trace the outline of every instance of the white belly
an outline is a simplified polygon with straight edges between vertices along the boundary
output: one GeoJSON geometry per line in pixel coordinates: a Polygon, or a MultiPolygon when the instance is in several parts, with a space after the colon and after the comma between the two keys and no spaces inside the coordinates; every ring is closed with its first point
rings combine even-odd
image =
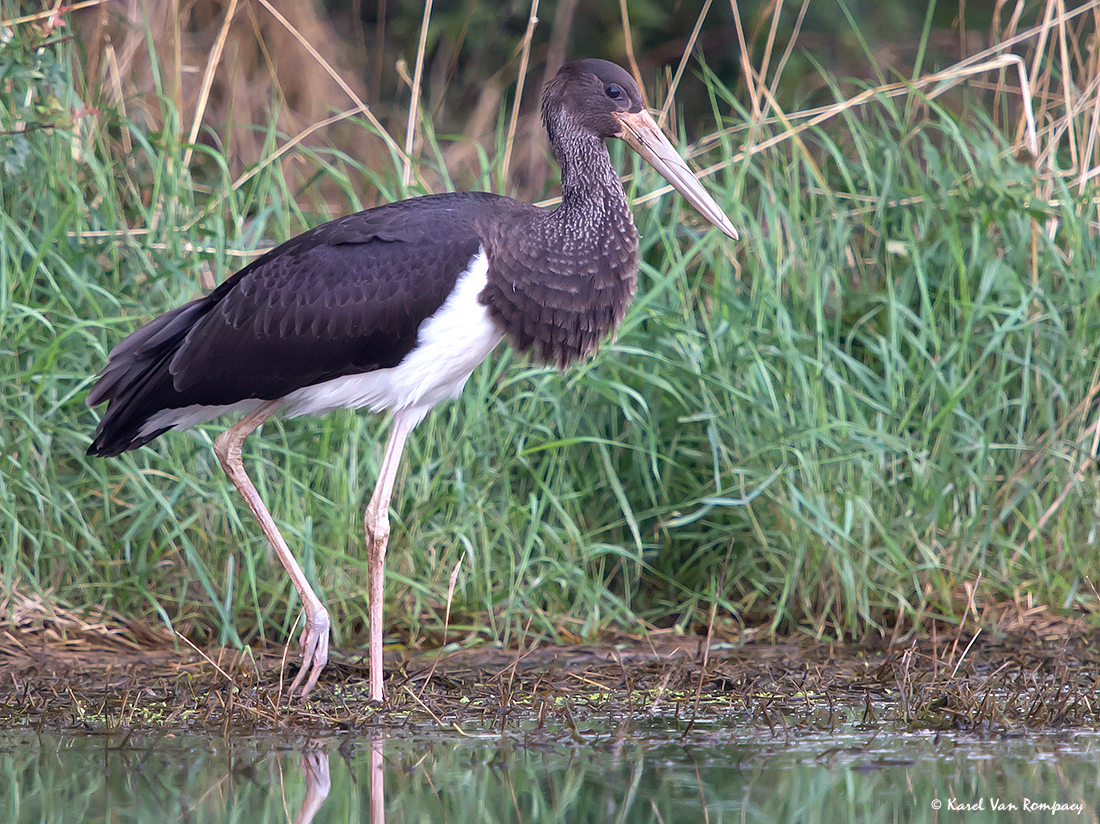
{"type": "MultiPolygon", "coordinates": [[[[457,396],[474,370],[503,339],[503,333],[477,298],[487,283],[488,261],[483,249],[479,251],[457,282],[454,290],[442,306],[421,324],[416,347],[395,367],[344,376],[296,390],[285,396],[281,414],[287,417],[323,414],[337,409],[367,407],[373,410],[407,411],[419,419],[440,401],[457,396]]],[[[264,401],[247,400],[224,406],[191,406],[160,411],[142,425],[141,434],[147,434],[166,428],[185,429],[228,412],[248,413],[264,401]]]]}
{"type": "Polygon", "coordinates": [[[386,409],[396,411],[421,409],[425,412],[440,401],[457,396],[474,370],[502,340],[503,332],[490,319],[487,308],[478,302],[478,296],[487,283],[488,261],[483,251],[479,251],[447,300],[419,329],[417,345],[397,366],[361,374],[345,376],[298,390],[286,395],[285,415],[289,417],[310,414],[321,414],[340,408],[368,407],[374,410],[386,409]]]}

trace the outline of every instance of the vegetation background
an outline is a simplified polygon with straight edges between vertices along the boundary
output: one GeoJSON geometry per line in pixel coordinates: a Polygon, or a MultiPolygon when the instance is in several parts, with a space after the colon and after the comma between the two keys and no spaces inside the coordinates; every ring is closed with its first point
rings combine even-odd
{"type": "MultiPolygon", "coordinates": [[[[617,338],[588,363],[561,375],[502,350],[476,372],[461,400],[436,410],[414,434],[396,493],[387,588],[388,637],[411,644],[593,639],[606,632],[720,632],[734,637],[901,638],[941,622],[1095,621],[1100,423],[1100,270],[1097,265],[1100,75],[1095,35],[1100,2],[893,3],[531,2],[330,2],[326,7],[282,0],[0,3],[0,590],[8,633],[44,619],[68,638],[91,632],[136,644],[167,629],[198,643],[282,642],[294,634],[296,596],[211,455],[211,427],[168,436],[115,460],[84,457],[96,417],[82,402],[109,349],[138,324],[220,281],[264,247],[348,210],[430,191],[474,187],[552,201],[554,175],[536,117],[540,82],[569,57],[602,56],[630,66],[745,238],[734,246],[712,232],[617,148],[643,240],[639,295],[617,338]]],[[[351,412],[269,425],[245,447],[258,487],[332,612],[337,646],[358,644],[365,615],[361,517],[384,441],[384,418],[351,412]]]]}

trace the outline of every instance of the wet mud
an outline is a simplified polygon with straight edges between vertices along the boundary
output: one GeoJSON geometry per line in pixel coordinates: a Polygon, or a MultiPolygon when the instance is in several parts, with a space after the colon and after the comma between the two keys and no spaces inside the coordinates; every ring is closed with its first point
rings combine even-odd
{"type": "Polygon", "coordinates": [[[689,636],[657,631],[646,637],[615,637],[590,645],[540,645],[528,649],[388,650],[385,658],[387,702],[379,708],[368,700],[366,650],[335,650],[316,689],[304,700],[286,693],[297,669],[294,649],[198,649],[154,631],[103,631],[89,624],[61,631],[44,619],[0,631],[0,726],[115,731],[129,729],[187,729],[199,731],[342,730],[419,722],[455,727],[500,728],[522,722],[527,729],[648,715],[672,717],[685,728],[719,718],[769,729],[772,734],[830,730],[852,722],[871,730],[964,730],[1006,735],[1030,731],[1100,727],[1100,634],[1079,623],[1044,618],[981,630],[934,632],[902,641],[829,644],[799,638],[782,643],[752,641],[751,632],[689,636]]]}

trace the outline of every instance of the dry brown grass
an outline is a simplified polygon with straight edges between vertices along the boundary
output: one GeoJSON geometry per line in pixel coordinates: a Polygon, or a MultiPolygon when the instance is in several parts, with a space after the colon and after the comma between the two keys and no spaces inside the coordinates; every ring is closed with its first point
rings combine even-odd
{"type": "Polygon", "coordinates": [[[149,650],[159,647],[172,647],[173,638],[169,633],[103,610],[72,610],[53,597],[27,596],[15,588],[6,592],[0,592],[0,615],[6,616],[6,621],[0,625],[0,656],[17,657],[30,654],[42,649],[75,651],[85,655],[149,650]]]}
{"type": "MultiPolygon", "coordinates": [[[[226,4],[212,0],[163,0],[156,2],[129,1],[124,3],[99,3],[73,15],[88,58],[85,70],[91,92],[107,95],[133,118],[153,129],[174,125],[181,141],[218,142],[238,173],[264,161],[265,134],[251,124],[269,124],[273,116],[278,131],[295,136],[338,110],[356,107],[365,95],[345,43],[327,22],[318,17],[313,4],[283,1],[270,7],[248,0],[226,4]],[[176,124],[162,123],[164,109],[157,99],[157,82],[182,119],[176,124]],[[325,54],[324,62],[309,58],[302,43],[318,44],[325,54]],[[150,65],[151,53],[156,55],[161,65],[150,65]]],[[[341,129],[335,122],[315,139],[351,150],[368,163],[387,156],[382,140],[364,140],[360,130],[341,129]]],[[[290,157],[283,166],[291,178],[309,176],[313,170],[297,168],[290,157]]]]}

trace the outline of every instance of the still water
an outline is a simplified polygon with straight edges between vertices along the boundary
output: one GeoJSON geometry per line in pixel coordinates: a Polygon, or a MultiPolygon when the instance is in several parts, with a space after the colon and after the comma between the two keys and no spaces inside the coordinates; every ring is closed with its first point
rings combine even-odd
{"type": "Polygon", "coordinates": [[[736,822],[1045,821],[1096,822],[1100,805],[1100,734],[1088,731],[1011,737],[934,733],[904,734],[846,729],[825,733],[783,735],[735,723],[698,726],[686,734],[669,719],[625,720],[616,728],[574,726],[557,730],[511,727],[505,732],[417,725],[370,728],[309,738],[295,733],[231,738],[167,732],[92,734],[11,730],[0,732],[0,822],[131,822],[139,824],[178,822],[359,822],[369,824],[500,822],[736,822]]]}

